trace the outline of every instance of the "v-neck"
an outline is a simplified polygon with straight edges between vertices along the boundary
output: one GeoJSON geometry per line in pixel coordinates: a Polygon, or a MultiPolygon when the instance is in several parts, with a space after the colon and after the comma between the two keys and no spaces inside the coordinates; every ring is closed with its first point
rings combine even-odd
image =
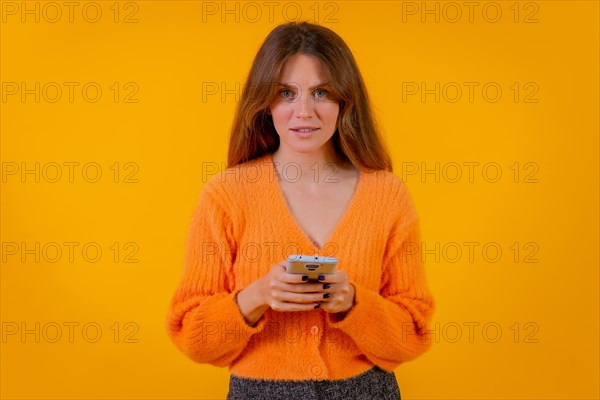
{"type": "Polygon", "coordinates": [[[273,153],[268,153],[267,158],[267,162],[271,179],[268,180],[272,190],[273,195],[276,200],[276,206],[280,208],[282,215],[285,215],[286,223],[294,227],[297,233],[306,243],[320,252],[327,247],[329,243],[335,243],[333,240],[339,232],[347,224],[359,200],[359,197],[362,193],[362,188],[365,175],[363,171],[358,169],[359,174],[356,182],[354,186],[354,190],[351,199],[347,204],[343,214],[329,234],[326,240],[321,244],[316,243],[300,226],[290,207],[279,183],[278,175],[273,160],[273,153]]]}

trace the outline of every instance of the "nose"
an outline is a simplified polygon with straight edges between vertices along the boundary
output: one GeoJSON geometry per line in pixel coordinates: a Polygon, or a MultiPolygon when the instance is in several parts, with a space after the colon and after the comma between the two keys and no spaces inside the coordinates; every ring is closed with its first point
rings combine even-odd
{"type": "Polygon", "coordinates": [[[297,117],[303,119],[312,118],[314,111],[314,102],[308,94],[303,94],[297,102],[296,109],[297,117]]]}

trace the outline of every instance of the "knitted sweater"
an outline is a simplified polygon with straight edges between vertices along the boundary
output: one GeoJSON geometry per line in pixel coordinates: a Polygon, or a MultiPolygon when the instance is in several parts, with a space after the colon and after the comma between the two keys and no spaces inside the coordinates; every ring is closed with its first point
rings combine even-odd
{"type": "Polygon", "coordinates": [[[177,347],[195,362],[229,368],[230,373],[241,377],[283,380],[328,380],[353,377],[376,365],[388,372],[425,352],[431,344],[427,332],[434,308],[434,301],[428,289],[421,257],[418,217],[406,185],[389,171],[361,172],[352,198],[343,216],[322,248],[318,249],[299,227],[289,209],[280,187],[271,154],[266,155],[217,173],[206,182],[197,200],[187,238],[182,278],[172,299],[167,320],[168,333],[177,347]],[[317,255],[339,258],[338,269],[344,270],[355,289],[355,306],[346,314],[329,313],[319,308],[308,311],[282,312],[269,308],[253,326],[248,325],[237,305],[236,294],[253,281],[265,275],[273,265],[293,254],[317,255]]]}

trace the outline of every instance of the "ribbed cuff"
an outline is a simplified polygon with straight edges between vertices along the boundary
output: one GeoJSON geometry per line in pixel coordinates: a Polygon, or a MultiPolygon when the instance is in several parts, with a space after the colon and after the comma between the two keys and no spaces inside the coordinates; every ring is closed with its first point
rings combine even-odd
{"type": "Polygon", "coordinates": [[[237,302],[237,296],[239,292],[244,289],[235,289],[227,298],[227,303],[231,306],[227,307],[228,316],[224,319],[240,324],[247,334],[245,337],[261,332],[263,330],[266,323],[266,319],[264,315],[259,318],[257,322],[253,325],[249,325],[241,311],[237,302]]]}
{"type": "Polygon", "coordinates": [[[354,305],[349,311],[342,313],[328,313],[327,318],[327,322],[334,327],[343,330],[348,327],[364,325],[364,321],[368,321],[371,319],[372,309],[369,305],[372,301],[377,301],[378,294],[360,285],[350,281],[355,290],[354,301],[354,305]]]}

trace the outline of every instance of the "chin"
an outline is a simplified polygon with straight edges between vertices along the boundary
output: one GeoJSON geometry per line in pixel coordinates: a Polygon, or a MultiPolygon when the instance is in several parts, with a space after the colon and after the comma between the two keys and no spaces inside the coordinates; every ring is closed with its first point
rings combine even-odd
{"type": "Polygon", "coordinates": [[[299,153],[312,153],[318,151],[324,146],[324,143],[320,143],[308,142],[306,143],[299,143],[287,144],[287,147],[292,151],[299,153]]]}

